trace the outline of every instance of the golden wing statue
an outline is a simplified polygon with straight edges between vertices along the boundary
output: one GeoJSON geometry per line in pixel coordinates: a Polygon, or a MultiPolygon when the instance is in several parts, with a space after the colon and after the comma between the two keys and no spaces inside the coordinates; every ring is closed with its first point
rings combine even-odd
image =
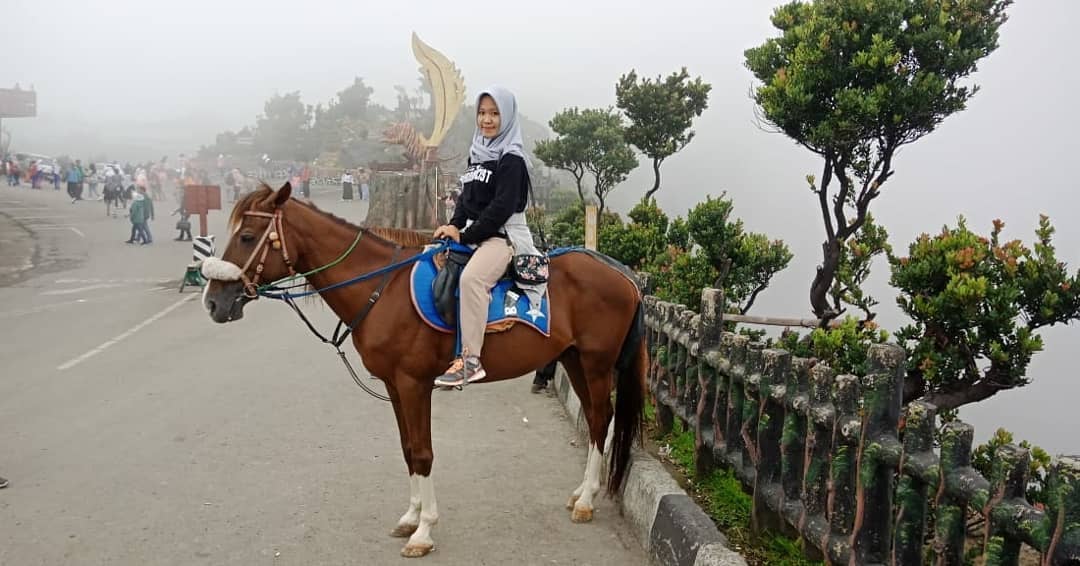
{"type": "Polygon", "coordinates": [[[435,116],[433,131],[430,137],[421,136],[424,145],[433,148],[438,147],[449,130],[465,98],[465,85],[460,70],[443,54],[421,41],[415,32],[412,35],[412,47],[414,55],[421,65],[421,70],[431,86],[435,116]]]}

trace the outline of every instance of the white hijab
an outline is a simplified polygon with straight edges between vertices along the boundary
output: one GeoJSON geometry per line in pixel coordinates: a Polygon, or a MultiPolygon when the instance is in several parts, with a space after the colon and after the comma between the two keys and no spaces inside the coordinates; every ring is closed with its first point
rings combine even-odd
{"type": "Polygon", "coordinates": [[[516,100],[513,94],[504,88],[497,86],[493,86],[480,91],[476,99],[476,104],[478,109],[481,98],[486,95],[491,96],[499,111],[501,119],[499,133],[492,139],[485,138],[477,125],[470,150],[470,158],[472,163],[480,163],[499,160],[503,155],[510,154],[521,156],[528,168],[530,164],[524,152],[524,146],[518,114],[516,100]]]}

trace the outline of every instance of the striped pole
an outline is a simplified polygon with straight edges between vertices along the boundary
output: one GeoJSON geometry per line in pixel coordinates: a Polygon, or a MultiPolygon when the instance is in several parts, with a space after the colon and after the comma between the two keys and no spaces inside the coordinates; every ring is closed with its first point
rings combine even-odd
{"type": "Polygon", "coordinates": [[[201,236],[193,238],[193,261],[198,262],[214,255],[215,251],[214,236],[210,235],[208,236],[201,236]]]}

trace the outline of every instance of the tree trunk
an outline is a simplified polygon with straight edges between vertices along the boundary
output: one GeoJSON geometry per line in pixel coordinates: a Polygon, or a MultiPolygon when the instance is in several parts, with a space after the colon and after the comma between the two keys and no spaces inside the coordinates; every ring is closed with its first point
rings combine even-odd
{"type": "Polygon", "coordinates": [[[646,192],[645,197],[646,200],[650,199],[657,192],[660,187],[661,178],[660,177],[660,166],[663,160],[655,158],[653,160],[654,180],[654,184],[652,188],[646,192]]]}
{"type": "Polygon", "coordinates": [[[816,272],[811,288],[810,299],[814,315],[825,323],[837,316],[838,312],[829,305],[827,296],[837,270],[840,257],[840,245],[835,236],[831,236],[822,244],[823,252],[823,263],[816,272]]]}

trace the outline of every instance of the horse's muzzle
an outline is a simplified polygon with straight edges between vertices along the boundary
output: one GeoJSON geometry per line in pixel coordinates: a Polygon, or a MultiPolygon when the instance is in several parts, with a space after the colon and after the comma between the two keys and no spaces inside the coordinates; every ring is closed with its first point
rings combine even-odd
{"type": "Polygon", "coordinates": [[[253,299],[244,294],[243,285],[239,282],[229,282],[211,281],[207,285],[203,300],[204,306],[208,311],[211,319],[218,323],[224,323],[242,319],[244,306],[253,299]]]}

